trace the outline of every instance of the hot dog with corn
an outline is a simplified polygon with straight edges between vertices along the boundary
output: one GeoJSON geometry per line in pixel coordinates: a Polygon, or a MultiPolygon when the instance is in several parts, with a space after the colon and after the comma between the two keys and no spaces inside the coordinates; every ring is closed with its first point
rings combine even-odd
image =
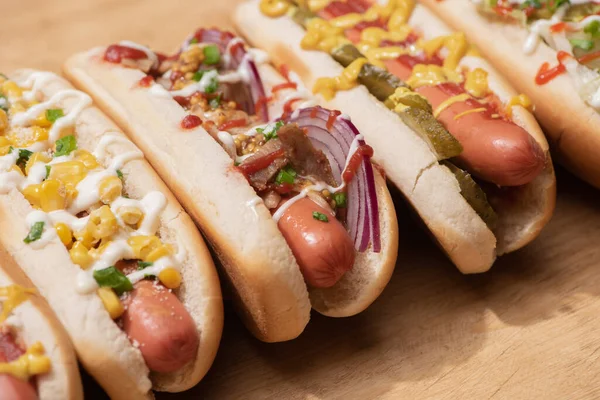
{"type": "Polygon", "coordinates": [[[0,397],[4,399],[21,400],[72,399],[72,400],[83,399],[83,392],[75,353],[67,334],[54,313],[33,287],[33,283],[22,272],[11,257],[4,249],[0,249],[0,397]]]}
{"type": "Polygon", "coordinates": [[[587,0],[540,0],[534,1],[512,0],[425,0],[421,2],[452,26],[463,31],[481,50],[484,55],[520,90],[526,93],[536,104],[536,116],[544,128],[552,147],[560,162],[577,175],[596,187],[600,187],[600,163],[596,155],[600,149],[600,137],[598,129],[600,122],[600,77],[599,72],[600,2],[587,0]]]}
{"type": "Polygon", "coordinates": [[[174,55],[167,57],[138,44],[125,41],[74,56],[64,65],[66,75],[100,102],[111,116],[122,125],[178,195],[214,247],[236,292],[238,303],[247,325],[259,339],[270,342],[292,339],[300,334],[308,322],[311,306],[321,313],[332,316],[349,316],[362,311],[377,298],[389,280],[396,261],[397,243],[397,223],[394,208],[380,171],[371,162],[372,150],[347,115],[317,106],[317,100],[295,75],[272,67],[265,52],[247,47],[244,41],[230,33],[216,29],[199,29],[188,38],[174,55]]]}
{"type": "Polygon", "coordinates": [[[516,94],[469,44],[462,33],[451,31],[432,14],[413,0],[394,0],[378,3],[366,0],[330,1],[253,0],[242,4],[236,11],[234,19],[240,32],[253,43],[267,50],[280,63],[289,65],[315,93],[327,99],[327,105],[348,114],[375,150],[374,160],[386,170],[387,177],[403,192],[453,262],[464,273],[482,272],[490,268],[497,256],[521,248],[536,237],[553,212],[555,200],[555,180],[547,143],[530,111],[533,107],[526,96],[516,94]]]}
{"type": "Polygon", "coordinates": [[[142,153],[93,105],[89,96],[72,88],[66,81],[53,73],[24,70],[0,79],[0,170],[0,241],[56,311],[71,338],[81,362],[112,398],[151,398],[151,390],[181,391],[193,386],[202,378],[214,359],[222,328],[222,308],[218,278],[208,251],[192,222],[144,159],[142,153]]]}

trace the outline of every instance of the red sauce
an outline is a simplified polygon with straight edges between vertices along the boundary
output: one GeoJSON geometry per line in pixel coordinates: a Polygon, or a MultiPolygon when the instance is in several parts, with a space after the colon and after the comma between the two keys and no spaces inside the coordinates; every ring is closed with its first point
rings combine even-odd
{"type": "Polygon", "coordinates": [[[12,335],[10,333],[0,330],[0,362],[9,362],[15,360],[25,353],[16,342],[12,335]]]}
{"type": "Polygon", "coordinates": [[[552,68],[550,66],[547,62],[543,63],[535,77],[535,82],[539,85],[543,85],[549,82],[566,71],[566,69],[563,63],[566,58],[571,56],[567,53],[563,51],[559,51],[557,55],[558,65],[552,68]]]}
{"type": "Polygon", "coordinates": [[[237,42],[232,46],[230,48],[230,54],[235,54],[235,53],[238,49],[242,49],[244,48],[244,44],[241,42],[237,42]]]}
{"type": "Polygon", "coordinates": [[[285,83],[279,84],[274,86],[272,89],[272,93],[274,93],[281,90],[290,89],[297,89],[297,84],[293,82],[287,82],[285,83]]]}
{"type": "Polygon", "coordinates": [[[173,99],[180,105],[184,108],[188,108],[190,104],[190,100],[191,96],[187,97],[179,96],[174,96],[173,99]]]}
{"type": "Polygon", "coordinates": [[[415,56],[406,54],[400,56],[397,60],[402,64],[412,69],[419,64],[435,65],[442,66],[443,64],[443,59],[436,55],[435,54],[430,57],[428,57],[423,53],[415,56]]]}
{"type": "Polygon", "coordinates": [[[338,116],[341,115],[341,112],[337,110],[330,110],[329,113],[329,115],[326,126],[327,130],[331,130],[338,116]]]}
{"type": "Polygon", "coordinates": [[[239,127],[243,127],[247,125],[247,121],[244,117],[240,119],[236,119],[228,121],[218,126],[218,130],[225,131],[232,128],[239,127]]]}
{"type": "Polygon", "coordinates": [[[568,29],[568,24],[565,22],[560,22],[555,24],[550,27],[550,31],[553,33],[557,33],[562,32],[568,29]]]}
{"type": "Polygon", "coordinates": [[[114,44],[109,46],[106,50],[104,54],[104,60],[113,63],[121,63],[123,59],[129,59],[138,60],[147,58],[147,54],[140,50],[125,46],[114,44]]]}
{"type": "Polygon", "coordinates": [[[284,104],[283,109],[283,114],[282,118],[285,119],[293,112],[293,108],[292,107],[295,102],[303,100],[300,98],[293,98],[295,99],[291,99],[284,104]]]}
{"type": "Polygon", "coordinates": [[[138,82],[138,85],[141,87],[150,87],[154,81],[154,79],[152,76],[148,75],[147,75],[138,82]]]}
{"type": "Polygon", "coordinates": [[[592,53],[590,53],[582,56],[577,59],[581,64],[585,64],[594,60],[598,58],[600,58],[600,51],[592,53]]]}
{"type": "Polygon", "coordinates": [[[186,115],[181,122],[181,128],[186,129],[192,129],[197,127],[201,125],[202,121],[198,116],[194,115],[186,115]]]}
{"type": "Polygon", "coordinates": [[[260,98],[256,101],[255,108],[255,113],[258,114],[266,107],[269,102],[273,100],[273,98],[271,97],[258,97],[260,98]]]}
{"type": "Polygon", "coordinates": [[[237,167],[246,177],[254,173],[266,168],[273,162],[277,159],[285,156],[285,152],[283,148],[282,148],[270,153],[265,155],[261,157],[253,158],[249,158],[248,161],[241,164],[237,167]]]}
{"type": "Polygon", "coordinates": [[[373,149],[368,145],[360,145],[351,157],[342,175],[343,181],[347,183],[351,181],[355,175],[364,159],[365,156],[370,158],[373,154],[373,149]]]}
{"type": "Polygon", "coordinates": [[[279,69],[280,74],[289,82],[290,81],[289,76],[289,68],[287,65],[283,64],[281,64],[278,69],[279,69]]]}

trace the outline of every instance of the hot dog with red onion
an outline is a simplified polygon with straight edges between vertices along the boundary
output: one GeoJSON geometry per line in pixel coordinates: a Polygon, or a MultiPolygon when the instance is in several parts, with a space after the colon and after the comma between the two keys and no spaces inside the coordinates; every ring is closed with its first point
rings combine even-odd
{"type": "Polygon", "coordinates": [[[290,75],[270,64],[266,53],[248,47],[243,40],[228,32],[215,29],[199,29],[189,37],[175,54],[166,56],[129,42],[121,42],[74,56],[65,66],[66,75],[106,105],[107,112],[124,125],[129,135],[141,148],[177,194],[215,248],[235,289],[248,326],[256,336],[265,341],[281,341],[297,337],[308,321],[311,305],[328,316],[348,316],[362,311],[376,299],[389,280],[396,260],[397,228],[393,206],[382,178],[370,161],[373,151],[347,115],[318,106],[317,100],[294,74],[290,75]],[[149,114],[153,121],[152,126],[146,124],[149,114]]]}
{"type": "Polygon", "coordinates": [[[488,270],[498,255],[515,250],[527,244],[537,236],[552,214],[555,201],[555,179],[546,141],[530,111],[533,107],[526,96],[516,94],[466,40],[464,34],[450,30],[414,0],[379,1],[363,0],[336,1],[250,0],[238,7],[235,16],[237,27],[247,39],[268,51],[278,63],[286,65],[315,92],[327,100],[327,106],[338,109],[350,116],[374,150],[374,160],[385,168],[387,176],[405,195],[457,267],[466,274],[488,270]]]}
{"type": "MultiPolygon", "coordinates": [[[[152,390],[181,391],[195,385],[207,371],[216,353],[222,328],[222,308],[219,284],[214,265],[198,231],[169,191],[144,159],[142,153],[93,105],[89,95],[74,89],[63,79],[49,72],[24,70],[0,79],[0,92],[4,101],[0,115],[0,208],[7,217],[0,220],[0,241],[46,297],[61,319],[83,364],[112,397],[147,398],[152,390]]],[[[135,58],[137,49],[132,48],[126,56],[135,58]]]]}

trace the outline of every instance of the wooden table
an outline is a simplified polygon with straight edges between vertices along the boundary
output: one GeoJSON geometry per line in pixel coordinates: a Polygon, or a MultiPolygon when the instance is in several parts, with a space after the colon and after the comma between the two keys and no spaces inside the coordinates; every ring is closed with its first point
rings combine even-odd
{"type": "MultiPolygon", "coordinates": [[[[389,286],[378,301],[367,311],[353,318],[338,320],[315,315],[305,333],[298,339],[288,343],[269,345],[252,339],[228,306],[224,337],[216,362],[204,381],[187,394],[157,396],[166,399],[331,399],[399,399],[471,399],[600,398],[600,317],[600,206],[597,201],[598,193],[559,168],[559,194],[556,214],[539,239],[526,249],[501,258],[490,273],[478,276],[462,276],[432,244],[397,195],[401,234],[398,268],[389,286]]],[[[34,67],[59,71],[62,60],[73,52],[123,39],[134,40],[165,51],[173,48],[191,31],[202,24],[228,24],[228,15],[235,2],[230,0],[171,1],[113,0],[91,0],[54,2],[39,0],[3,1],[0,29],[0,72],[22,67],[34,67]]],[[[86,377],[86,393],[89,398],[103,398],[101,390],[86,377]]]]}

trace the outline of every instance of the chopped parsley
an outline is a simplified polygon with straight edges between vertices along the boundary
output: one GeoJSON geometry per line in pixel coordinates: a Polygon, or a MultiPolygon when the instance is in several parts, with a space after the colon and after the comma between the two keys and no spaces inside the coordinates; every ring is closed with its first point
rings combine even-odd
{"type": "Polygon", "coordinates": [[[216,92],[216,91],[218,87],[218,81],[217,77],[213,77],[208,84],[207,86],[206,84],[204,91],[205,93],[210,94],[216,92]]]}
{"type": "Polygon", "coordinates": [[[318,220],[322,222],[329,222],[329,221],[328,217],[324,214],[320,212],[316,211],[315,210],[312,214],[314,219],[318,220]]]}
{"type": "Polygon", "coordinates": [[[195,72],[192,78],[194,81],[198,82],[202,79],[202,75],[203,77],[205,71],[204,70],[200,70],[195,72]]]}
{"type": "Polygon", "coordinates": [[[265,128],[256,128],[257,133],[263,134],[263,135],[266,141],[277,138],[277,133],[279,129],[283,126],[284,126],[284,122],[280,120],[281,121],[277,121],[274,125],[272,124],[267,125],[265,128]]]}
{"type": "Polygon", "coordinates": [[[53,123],[54,122],[58,119],[62,117],[64,117],[64,113],[62,109],[47,109],[45,115],[47,120],[53,123]]]}
{"type": "Polygon", "coordinates": [[[42,221],[38,221],[33,224],[28,235],[23,241],[28,244],[32,242],[36,241],[40,239],[42,235],[44,226],[46,224],[42,221]]]}
{"type": "Polygon", "coordinates": [[[220,53],[219,48],[215,45],[211,45],[203,48],[204,59],[203,63],[207,65],[215,65],[219,63],[220,61],[220,53]]]}
{"type": "MultiPolygon", "coordinates": [[[[33,152],[30,151],[26,149],[19,149],[19,156],[16,162],[16,163],[19,167],[24,168],[27,163],[33,152]]],[[[10,148],[12,149],[8,152],[10,153],[11,151],[15,149],[10,148]]]]}
{"type": "Polygon", "coordinates": [[[118,296],[125,292],[133,290],[133,286],[131,282],[123,273],[113,266],[100,270],[95,270],[92,275],[100,287],[110,287],[115,291],[118,296]]]}
{"type": "Polygon", "coordinates": [[[118,169],[117,168],[116,173],[118,178],[122,181],[124,177],[122,171],[118,169]]]}
{"type": "Polygon", "coordinates": [[[56,143],[56,150],[53,157],[65,156],[63,155],[69,155],[73,151],[77,149],[77,145],[75,137],[73,135],[69,135],[57,140],[56,143]]]}
{"type": "Polygon", "coordinates": [[[45,167],[46,169],[46,173],[45,180],[48,179],[51,171],[51,167],[50,165],[46,165],[45,167]]]}
{"type": "Polygon", "coordinates": [[[337,193],[333,193],[332,197],[335,203],[337,208],[346,208],[347,206],[347,197],[346,193],[342,192],[335,192],[337,193]]]}
{"type": "Polygon", "coordinates": [[[277,184],[281,184],[285,183],[289,184],[293,184],[297,175],[297,173],[291,166],[287,166],[282,169],[281,169],[277,175],[275,180],[277,184]]]}

